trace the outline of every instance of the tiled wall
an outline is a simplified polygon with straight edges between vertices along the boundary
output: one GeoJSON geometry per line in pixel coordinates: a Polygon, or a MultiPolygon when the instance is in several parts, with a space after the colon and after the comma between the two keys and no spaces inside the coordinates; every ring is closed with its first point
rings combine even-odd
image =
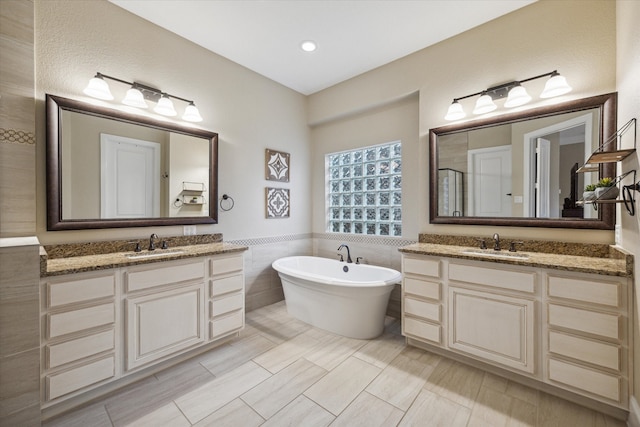
{"type": "Polygon", "coordinates": [[[27,0],[1,0],[0,5],[0,239],[0,426],[40,426],[40,378],[39,269],[39,245],[36,238],[35,173],[36,156],[34,88],[34,2],[27,0]]]}
{"type": "MultiPolygon", "coordinates": [[[[349,246],[353,261],[358,257],[362,257],[361,263],[369,264],[392,268],[401,271],[401,265],[399,247],[416,242],[391,238],[347,235],[321,234],[317,233],[313,235],[300,235],[282,236],[271,238],[229,241],[231,243],[246,245],[250,248],[245,254],[246,306],[248,312],[284,299],[281,283],[277,274],[270,265],[276,260],[282,257],[300,255],[311,255],[329,258],[337,259],[337,249],[343,242],[349,246]]],[[[387,314],[394,317],[400,317],[400,285],[397,285],[391,296],[387,314]]]]}

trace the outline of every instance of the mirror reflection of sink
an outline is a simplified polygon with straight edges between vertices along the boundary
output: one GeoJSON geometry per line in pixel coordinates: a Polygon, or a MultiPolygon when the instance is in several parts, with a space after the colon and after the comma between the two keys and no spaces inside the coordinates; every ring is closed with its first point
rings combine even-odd
{"type": "Polygon", "coordinates": [[[461,251],[462,254],[467,255],[479,256],[491,258],[516,259],[528,259],[530,255],[521,253],[505,251],[499,251],[476,249],[466,249],[461,251]]]}
{"type": "Polygon", "coordinates": [[[176,255],[182,254],[185,252],[182,250],[158,250],[153,252],[135,253],[131,254],[131,253],[124,255],[130,259],[141,259],[161,257],[171,256],[176,255]]]}

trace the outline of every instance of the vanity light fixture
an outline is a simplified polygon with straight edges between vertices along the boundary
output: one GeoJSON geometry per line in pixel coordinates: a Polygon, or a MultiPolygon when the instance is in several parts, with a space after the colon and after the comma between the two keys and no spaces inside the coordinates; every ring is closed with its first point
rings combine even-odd
{"type": "Polygon", "coordinates": [[[461,100],[481,95],[476,102],[473,114],[479,115],[494,111],[497,107],[494,100],[508,97],[504,105],[507,109],[523,105],[529,102],[532,98],[521,84],[526,82],[545,77],[549,77],[540,96],[542,98],[549,98],[566,94],[572,90],[564,77],[559,74],[557,70],[554,71],[518,81],[514,81],[507,83],[491,87],[485,90],[454,99],[445,116],[445,120],[458,120],[464,118],[466,115],[462,106],[459,102],[461,100]]]}
{"type": "Polygon", "coordinates": [[[129,82],[110,76],[98,72],[90,81],[88,85],[83,92],[92,97],[104,100],[113,100],[114,98],[105,79],[112,80],[130,86],[122,103],[126,105],[138,108],[148,108],[147,100],[158,103],[154,108],[154,112],[167,116],[176,116],[177,114],[173,104],[172,99],[176,99],[187,103],[182,119],[191,122],[199,122],[203,120],[194,102],[194,101],[172,95],[155,88],[136,82],[129,82]]]}

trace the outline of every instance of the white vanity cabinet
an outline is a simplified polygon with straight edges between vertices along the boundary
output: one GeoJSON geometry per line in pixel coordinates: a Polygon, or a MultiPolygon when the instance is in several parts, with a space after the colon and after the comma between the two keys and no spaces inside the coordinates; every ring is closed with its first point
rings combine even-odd
{"type": "Polygon", "coordinates": [[[43,402],[91,389],[117,376],[118,352],[116,326],[116,321],[119,311],[116,303],[117,287],[117,277],[114,271],[75,274],[41,279],[42,306],[41,310],[42,330],[42,384],[43,402]]]}
{"type": "Polygon", "coordinates": [[[205,273],[206,261],[203,257],[192,260],[182,260],[131,267],[124,272],[126,343],[126,369],[130,370],[173,355],[203,343],[205,339],[205,273]]]}
{"type": "Polygon", "coordinates": [[[568,274],[550,271],[545,275],[544,300],[546,317],[544,339],[544,361],[545,367],[544,380],[549,383],[580,392],[617,405],[625,405],[628,400],[629,373],[628,369],[629,339],[629,317],[630,285],[625,278],[587,274],[568,274]]]}
{"type": "MultiPolygon", "coordinates": [[[[42,326],[41,357],[42,409],[48,408],[74,397],[81,401],[84,393],[117,380],[126,383],[143,377],[147,369],[164,362],[189,357],[188,353],[206,346],[213,347],[243,329],[245,311],[243,253],[235,251],[229,253],[153,262],[89,272],[46,277],[41,278],[41,322],[42,326]]],[[[100,390],[96,390],[88,395],[100,394],[100,390]]]]}
{"type": "Polygon", "coordinates": [[[402,330],[409,344],[447,354],[463,356],[469,361],[475,360],[503,369],[506,376],[513,378],[521,377],[553,387],[618,408],[628,409],[629,379],[631,281],[628,277],[594,274],[482,261],[403,253],[402,330]]]}

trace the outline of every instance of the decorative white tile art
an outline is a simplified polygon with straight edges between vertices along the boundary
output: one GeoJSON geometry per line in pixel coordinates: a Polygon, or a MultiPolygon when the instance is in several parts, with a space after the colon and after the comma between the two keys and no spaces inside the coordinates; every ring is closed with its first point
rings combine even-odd
{"type": "Polygon", "coordinates": [[[290,210],[290,193],[289,189],[277,188],[272,188],[266,187],[266,218],[288,218],[290,210]]]}
{"type": "Polygon", "coordinates": [[[266,149],[265,158],[265,167],[266,179],[272,181],[289,182],[290,158],[290,154],[269,149],[266,149]]]}

